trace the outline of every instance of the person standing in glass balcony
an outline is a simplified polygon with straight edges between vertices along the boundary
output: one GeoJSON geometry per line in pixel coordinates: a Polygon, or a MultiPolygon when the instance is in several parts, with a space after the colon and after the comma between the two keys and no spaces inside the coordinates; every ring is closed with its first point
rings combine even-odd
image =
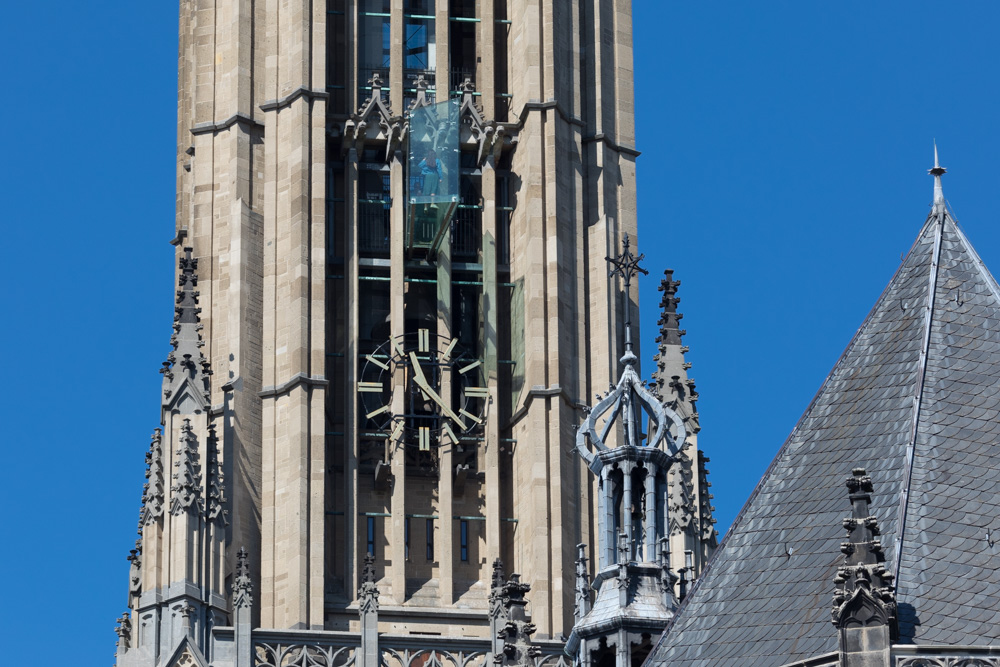
{"type": "Polygon", "coordinates": [[[440,160],[438,160],[434,148],[427,151],[426,157],[419,162],[418,167],[421,171],[423,182],[422,195],[427,196],[437,194],[438,185],[442,175],[442,168],[440,160]]]}

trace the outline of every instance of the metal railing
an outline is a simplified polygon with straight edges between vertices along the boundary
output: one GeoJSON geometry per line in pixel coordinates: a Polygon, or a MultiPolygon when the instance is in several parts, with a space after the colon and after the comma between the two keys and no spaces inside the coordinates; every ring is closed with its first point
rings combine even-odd
{"type": "Polygon", "coordinates": [[[452,224],[452,255],[454,259],[465,260],[474,260],[478,258],[482,236],[481,226],[482,214],[482,206],[462,203],[458,205],[452,224]]]}
{"type": "Polygon", "coordinates": [[[366,254],[375,254],[379,255],[388,254],[390,250],[391,211],[391,202],[387,200],[371,199],[358,199],[358,234],[359,252],[366,254]]]}

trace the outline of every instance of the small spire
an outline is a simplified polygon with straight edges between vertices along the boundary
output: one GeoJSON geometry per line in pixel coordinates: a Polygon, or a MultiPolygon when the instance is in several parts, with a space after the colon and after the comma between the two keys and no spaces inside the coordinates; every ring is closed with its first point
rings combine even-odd
{"type": "Polygon", "coordinates": [[[183,256],[179,258],[178,286],[175,303],[174,332],[170,340],[172,349],[160,370],[163,375],[163,409],[178,407],[182,415],[206,408],[209,404],[211,366],[202,351],[204,344],[201,335],[202,326],[200,315],[197,268],[198,262],[191,247],[185,247],[183,256]]]}
{"type": "Polygon", "coordinates": [[[934,176],[935,181],[934,186],[933,214],[941,214],[945,212],[945,203],[942,184],[941,177],[947,170],[939,165],[938,151],[935,140],[934,145],[934,167],[927,172],[934,176]]]}

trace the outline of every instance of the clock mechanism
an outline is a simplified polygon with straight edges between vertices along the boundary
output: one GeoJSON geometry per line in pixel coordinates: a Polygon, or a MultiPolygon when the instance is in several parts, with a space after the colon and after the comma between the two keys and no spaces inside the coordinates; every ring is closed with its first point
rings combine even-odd
{"type": "Polygon", "coordinates": [[[363,428],[383,433],[392,441],[397,441],[422,451],[430,451],[447,442],[457,445],[463,440],[475,440],[481,432],[486,417],[489,395],[484,379],[484,361],[472,355],[458,340],[435,334],[428,329],[421,329],[398,337],[393,337],[362,358],[362,366],[357,389],[360,397],[360,422],[363,428]]]}

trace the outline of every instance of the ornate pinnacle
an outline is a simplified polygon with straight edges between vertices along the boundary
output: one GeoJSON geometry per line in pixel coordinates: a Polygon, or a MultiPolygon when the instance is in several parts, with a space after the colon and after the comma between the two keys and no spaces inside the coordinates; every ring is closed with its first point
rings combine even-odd
{"type": "Polygon", "coordinates": [[[116,623],[115,632],[119,638],[117,644],[120,652],[127,651],[130,647],[132,626],[130,617],[128,612],[124,612],[122,616],[116,619],[116,623]]]}
{"type": "Polygon", "coordinates": [[[498,591],[504,584],[503,564],[501,558],[495,558],[492,568],[491,591],[498,591]]]}
{"type": "Polygon", "coordinates": [[[237,564],[233,586],[234,598],[234,607],[239,608],[249,608],[252,604],[252,582],[248,562],[248,553],[245,547],[241,547],[237,554],[237,564]]]}
{"type": "Polygon", "coordinates": [[[530,643],[530,637],[535,631],[535,626],[526,621],[525,609],[527,602],[524,595],[530,591],[530,585],[520,582],[519,574],[512,574],[508,582],[503,586],[502,595],[507,621],[497,637],[503,641],[503,650],[494,656],[494,663],[505,667],[534,665],[534,659],[541,654],[540,649],[530,643]]]}
{"type": "Polygon", "coordinates": [[[164,470],[162,456],[162,431],[157,427],[152,436],[150,446],[146,456],[146,482],[143,489],[142,504],[139,521],[138,532],[141,536],[143,527],[163,515],[165,499],[165,489],[164,470]]]}
{"type": "Polygon", "coordinates": [[[159,372],[164,375],[163,388],[163,402],[166,409],[179,394],[184,383],[190,383],[195,400],[206,406],[210,399],[209,377],[212,373],[209,362],[202,352],[204,343],[201,337],[200,309],[198,305],[199,293],[196,289],[198,281],[197,272],[198,260],[192,256],[193,248],[185,247],[183,256],[177,261],[180,269],[175,305],[174,332],[170,340],[172,349],[159,372]]]}
{"type": "Polygon", "coordinates": [[[379,591],[376,583],[376,576],[374,564],[375,560],[373,555],[369,553],[365,555],[364,564],[362,569],[361,584],[359,591],[359,611],[363,614],[370,612],[377,612],[379,607],[378,599],[379,595],[379,591]]]}
{"type": "Polygon", "coordinates": [[[623,246],[622,253],[614,258],[606,257],[606,260],[614,267],[609,270],[609,277],[619,276],[623,279],[626,298],[625,341],[626,350],[621,362],[628,364],[634,364],[636,358],[632,351],[631,328],[631,309],[628,301],[628,297],[632,277],[640,273],[647,276],[649,272],[638,265],[645,258],[643,253],[637,257],[631,254],[629,236],[626,232],[623,236],[623,246]]]}
{"type": "Polygon", "coordinates": [[[172,501],[170,511],[172,515],[177,515],[192,508],[199,508],[201,500],[201,477],[198,459],[197,439],[192,429],[190,419],[185,419],[181,429],[181,433],[174,465],[175,471],[173,475],[174,483],[171,488],[172,501]]]}
{"type": "Polygon", "coordinates": [[[223,526],[228,525],[227,516],[228,512],[225,508],[226,502],[223,471],[218,457],[218,440],[214,426],[210,426],[207,445],[208,459],[208,479],[207,490],[208,504],[206,510],[206,518],[210,520],[219,519],[223,526]]]}
{"type": "Polygon", "coordinates": [[[833,602],[832,621],[839,629],[855,626],[888,625],[893,636],[897,633],[896,604],[892,581],[894,577],[884,567],[884,556],[880,542],[877,538],[879,531],[876,518],[870,514],[871,494],[873,490],[872,480],[863,468],[856,468],[846,482],[852,507],[852,516],[843,521],[849,540],[841,545],[841,550],[845,555],[844,565],[840,567],[834,581],[836,588],[833,602]]]}

